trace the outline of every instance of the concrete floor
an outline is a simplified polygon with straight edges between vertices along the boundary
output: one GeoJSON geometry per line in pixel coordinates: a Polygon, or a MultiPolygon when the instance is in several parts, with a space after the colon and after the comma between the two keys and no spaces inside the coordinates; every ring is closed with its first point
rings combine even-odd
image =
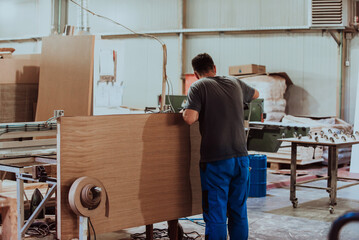
{"type": "MultiPolygon", "coordinates": [[[[327,237],[332,221],[347,211],[352,210],[359,210],[359,186],[355,186],[344,189],[338,191],[338,204],[333,215],[328,212],[328,195],[325,190],[320,190],[304,188],[297,188],[297,195],[299,204],[297,209],[293,209],[289,197],[289,187],[272,189],[267,191],[267,196],[263,198],[248,198],[248,211],[250,234],[249,239],[262,240],[273,240],[302,239],[320,240],[327,239],[327,237]]],[[[115,240],[129,240],[131,234],[144,232],[145,227],[138,227],[98,236],[98,239],[115,240]]],[[[353,223],[344,227],[340,235],[342,240],[355,240],[359,239],[359,223],[353,223]]],[[[180,222],[186,232],[198,231],[203,237],[205,228],[189,221],[181,221],[180,222]]],[[[267,174],[270,179],[277,178],[282,180],[289,176],[267,174]]],[[[326,186],[326,181],[319,181],[311,184],[318,186],[326,186]]],[[[167,228],[166,223],[160,223],[153,226],[156,228],[167,228]]],[[[349,183],[343,182],[338,182],[338,187],[349,183]]],[[[191,218],[200,218],[200,215],[191,218]]]]}
{"type": "MultiPolygon", "coordinates": [[[[297,196],[299,203],[298,208],[293,209],[289,197],[289,187],[278,188],[274,188],[267,191],[267,196],[262,198],[249,198],[247,202],[248,207],[249,229],[249,239],[256,240],[303,240],[307,239],[314,240],[321,240],[326,239],[332,222],[341,215],[346,212],[352,210],[359,211],[359,185],[337,191],[338,199],[334,214],[330,214],[328,210],[329,197],[326,191],[306,188],[297,188],[297,196]]],[[[103,240],[130,240],[132,234],[145,232],[145,226],[115,232],[98,235],[96,239],[103,240]]],[[[341,240],[359,240],[359,223],[352,223],[343,228],[340,235],[341,240]]],[[[180,220],[181,225],[186,233],[195,231],[202,235],[200,239],[204,239],[204,227],[187,220],[180,220]]],[[[267,183],[286,182],[291,178],[287,175],[281,175],[271,174],[270,170],[267,175],[267,183]]],[[[315,175],[327,172],[325,168],[321,167],[315,170],[311,169],[309,173],[315,175]]],[[[154,224],[154,228],[167,229],[167,222],[154,224]]],[[[309,184],[312,185],[326,187],[326,181],[320,181],[309,184]]],[[[338,182],[338,187],[348,184],[348,182],[338,182]]],[[[201,214],[188,218],[202,218],[201,214]]],[[[197,235],[189,235],[194,237],[197,235]]]]}

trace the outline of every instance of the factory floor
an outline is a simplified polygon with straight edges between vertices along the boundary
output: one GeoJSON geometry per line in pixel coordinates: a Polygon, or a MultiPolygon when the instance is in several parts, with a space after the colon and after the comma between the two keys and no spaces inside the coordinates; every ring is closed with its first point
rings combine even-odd
{"type": "MultiPolygon", "coordinates": [[[[275,240],[300,239],[321,240],[326,239],[332,222],[338,217],[347,211],[352,210],[359,210],[359,185],[343,189],[338,191],[338,202],[334,214],[330,214],[328,210],[328,193],[324,190],[301,188],[297,188],[297,197],[299,201],[298,208],[293,209],[289,197],[289,187],[284,183],[289,181],[289,176],[273,174],[272,171],[268,171],[267,182],[272,185],[267,192],[267,196],[262,198],[249,198],[247,203],[248,205],[249,230],[249,239],[258,240],[275,240]],[[283,187],[279,188],[273,188],[273,184],[280,182],[283,187]]],[[[131,234],[140,233],[145,231],[145,227],[139,227],[101,235],[96,239],[117,240],[126,240],[131,239],[131,234]]],[[[359,239],[359,222],[346,225],[341,232],[340,239],[345,240],[350,240],[359,239]]],[[[181,225],[186,233],[195,231],[202,235],[200,239],[204,239],[204,227],[187,220],[180,220],[181,225]]],[[[309,175],[327,171],[322,167],[314,170],[309,170],[309,175]]],[[[310,184],[316,186],[326,187],[326,181],[318,181],[310,184]]],[[[155,228],[166,229],[168,224],[164,223],[159,223],[154,225],[155,228]]],[[[189,217],[192,219],[197,219],[203,217],[200,215],[189,217]]],[[[338,186],[346,185],[349,182],[338,182],[338,186]]],[[[190,235],[194,237],[197,235],[190,235]]]]}

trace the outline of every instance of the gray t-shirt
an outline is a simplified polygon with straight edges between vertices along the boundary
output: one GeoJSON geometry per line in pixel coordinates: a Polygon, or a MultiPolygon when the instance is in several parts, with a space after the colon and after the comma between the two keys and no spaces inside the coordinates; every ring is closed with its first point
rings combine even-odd
{"type": "Polygon", "coordinates": [[[248,155],[247,151],[244,124],[244,103],[250,103],[254,94],[254,89],[243,82],[233,77],[217,77],[203,78],[193,83],[188,92],[188,100],[185,109],[192,109],[199,112],[199,116],[200,130],[202,138],[201,145],[201,162],[210,162],[248,155]]]}

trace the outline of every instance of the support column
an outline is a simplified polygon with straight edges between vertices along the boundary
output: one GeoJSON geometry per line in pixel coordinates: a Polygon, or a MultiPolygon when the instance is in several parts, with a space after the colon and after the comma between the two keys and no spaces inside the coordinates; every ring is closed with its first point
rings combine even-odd
{"type": "MultiPolygon", "coordinates": [[[[179,64],[179,76],[180,74],[181,84],[182,94],[185,94],[185,81],[186,61],[186,37],[185,35],[183,32],[179,33],[179,60],[178,58],[179,64]]],[[[186,27],[186,0],[179,0],[178,4],[178,15],[179,29],[185,29],[186,27]]]]}

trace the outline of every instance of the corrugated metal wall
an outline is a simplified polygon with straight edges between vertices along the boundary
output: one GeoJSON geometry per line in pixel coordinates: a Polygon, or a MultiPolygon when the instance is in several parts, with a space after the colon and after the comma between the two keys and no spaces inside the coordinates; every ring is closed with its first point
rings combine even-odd
{"type": "Polygon", "coordinates": [[[187,0],[187,15],[186,20],[188,28],[252,28],[265,27],[288,26],[302,26],[307,25],[307,14],[308,0],[222,0],[187,0]]]}
{"type": "MultiPolygon", "coordinates": [[[[96,11],[97,14],[103,15],[121,23],[137,31],[152,30],[173,29],[178,27],[178,23],[177,0],[100,0],[102,1],[94,0],[88,0],[88,8],[96,11]]],[[[90,28],[92,33],[115,33],[128,32],[128,31],[105,20],[90,15],[89,20],[90,28]]],[[[77,26],[77,17],[78,7],[69,1],[68,10],[68,23],[73,26],[77,26]]]]}
{"type": "MultiPolygon", "coordinates": [[[[269,71],[283,71],[288,73],[295,85],[290,91],[291,97],[288,110],[290,114],[336,115],[339,52],[336,43],[328,34],[314,33],[270,33],[248,34],[224,34],[204,35],[198,36],[192,35],[186,36],[186,73],[192,72],[190,64],[191,58],[200,52],[208,52],[212,54],[218,66],[219,74],[228,75],[228,67],[232,65],[252,63],[265,64],[269,71]]],[[[306,26],[308,22],[307,13],[309,5],[308,0],[187,0],[185,23],[187,28],[202,29],[208,28],[212,29],[221,28],[249,29],[285,27],[294,28],[306,26]]],[[[120,49],[120,58],[121,66],[119,70],[120,77],[125,80],[124,104],[133,107],[153,106],[157,104],[157,96],[161,89],[161,73],[162,55],[160,45],[150,39],[136,38],[105,40],[115,49],[120,49]]],[[[179,29],[179,0],[89,0],[89,8],[98,13],[114,19],[138,31],[149,31],[179,29]]],[[[51,17],[50,0],[1,0],[0,5],[0,38],[13,38],[33,35],[50,34],[51,17]],[[7,12],[9,5],[16,8],[15,15],[7,12]]],[[[345,120],[353,121],[353,106],[355,102],[358,67],[359,40],[355,37],[351,45],[351,65],[347,70],[345,105],[345,120]]],[[[181,94],[181,85],[179,65],[179,41],[177,36],[160,37],[168,44],[168,74],[174,86],[174,94],[181,94]]],[[[92,33],[123,33],[127,31],[102,19],[90,15],[90,27],[92,33]]],[[[41,42],[9,43],[1,42],[0,46],[15,46],[19,53],[40,52],[41,42]]],[[[69,1],[68,6],[68,24],[77,26],[77,7],[69,1]]]]}
{"type": "Polygon", "coordinates": [[[344,119],[349,122],[354,124],[355,108],[357,93],[357,86],[359,79],[359,38],[355,37],[354,39],[350,41],[350,45],[349,58],[350,66],[346,68],[346,86],[344,92],[345,90],[345,105],[344,112],[345,114],[344,119]]]}
{"type": "MultiPolygon", "coordinates": [[[[293,33],[289,34],[257,34],[249,35],[245,34],[237,35],[226,35],[209,37],[205,36],[188,38],[187,47],[187,62],[190,63],[191,59],[197,54],[201,52],[207,52],[212,55],[217,65],[218,73],[222,75],[228,75],[228,67],[232,65],[239,65],[252,63],[266,65],[268,72],[287,72],[294,84],[289,90],[288,114],[303,115],[314,115],[318,116],[329,115],[336,115],[336,93],[338,65],[338,49],[334,40],[329,36],[316,33],[293,33]]],[[[187,64],[187,72],[192,72],[191,66],[187,64]]]]}
{"type": "Polygon", "coordinates": [[[45,36],[50,34],[51,24],[51,0],[0,0],[0,38],[15,38],[29,36],[29,37],[40,36],[45,36]]]}
{"type": "MultiPolygon", "coordinates": [[[[134,108],[143,108],[147,106],[157,106],[158,102],[158,97],[161,93],[162,85],[162,46],[152,39],[138,38],[134,39],[108,40],[101,40],[105,42],[106,48],[117,50],[119,54],[118,65],[119,63],[118,76],[118,80],[124,82],[123,105],[134,108]]],[[[177,94],[181,93],[181,85],[179,80],[178,55],[178,41],[177,37],[164,37],[166,38],[161,38],[167,46],[168,52],[168,59],[167,72],[169,80],[173,83],[173,92],[177,94]]]]}

